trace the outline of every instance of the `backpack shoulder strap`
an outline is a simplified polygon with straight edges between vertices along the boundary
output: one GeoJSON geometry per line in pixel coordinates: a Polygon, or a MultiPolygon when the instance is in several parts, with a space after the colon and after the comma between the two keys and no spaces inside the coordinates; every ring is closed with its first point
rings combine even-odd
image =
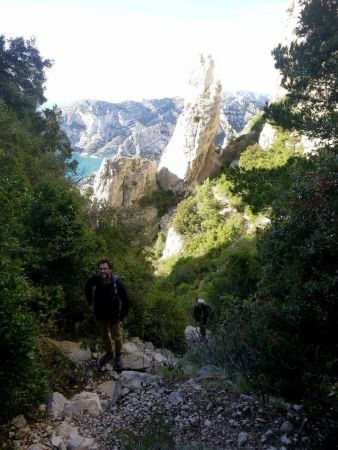
{"type": "Polygon", "coordinates": [[[118,294],[117,285],[117,281],[119,280],[119,276],[117,275],[113,275],[113,279],[114,293],[116,295],[118,294]]]}

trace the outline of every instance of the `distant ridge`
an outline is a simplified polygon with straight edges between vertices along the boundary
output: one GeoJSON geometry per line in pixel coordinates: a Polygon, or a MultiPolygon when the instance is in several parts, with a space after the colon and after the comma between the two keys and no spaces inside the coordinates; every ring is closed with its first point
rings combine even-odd
{"type": "MultiPolygon", "coordinates": [[[[184,102],[182,98],[177,97],[139,101],[127,101],[115,103],[93,100],[84,100],[75,102],[62,108],[63,115],[61,124],[69,138],[74,152],[85,155],[94,155],[109,158],[116,156],[137,156],[158,161],[163,150],[169,142],[175,127],[177,119],[183,109],[184,102]]],[[[269,99],[267,95],[243,91],[236,92],[224,92],[222,96],[221,117],[220,129],[216,139],[216,144],[222,146],[228,135],[240,133],[248,121],[260,110],[269,99]]]]}

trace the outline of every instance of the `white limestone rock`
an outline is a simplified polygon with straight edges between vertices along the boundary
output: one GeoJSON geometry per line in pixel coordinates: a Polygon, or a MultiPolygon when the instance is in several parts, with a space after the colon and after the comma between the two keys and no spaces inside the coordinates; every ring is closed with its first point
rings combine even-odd
{"type": "Polygon", "coordinates": [[[176,232],[176,231],[173,227],[169,227],[166,239],[165,246],[162,253],[161,259],[165,259],[171,256],[177,255],[181,252],[183,245],[183,240],[180,234],[176,232]]]}
{"type": "Polygon", "coordinates": [[[68,441],[67,450],[96,450],[97,446],[92,438],[85,438],[81,436],[76,436],[78,437],[73,437],[68,441]]]}
{"type": "Polygon", "coordinates": [[[48,401],[47,408],[47,412],[55,418],[59,416],[63,413],[64,408],[68,401],[66,397],[62,394],[57,392],[54,392],[50,397],[48,401]]]}
{"type": "Polygon", "coordinates": [[[113,380],[109,380],[102,383],[97,386],[97,390],[102,394],[104,394],[110,396],[111,396],[114,390],[115,385],[115,381],[113,380]]]}
{"type": "Polygon", "coordinates": [[[47,449],[49,450],[49,447],[46,447],[45,445],[37,443],[30,445],[27,450],[47,450],[47,449]]]}
{"type": "Polygon", "coordinates": [[[157,189],[156,178],[156,173],[157,167],[155,163],[149,160],[142,159],[138,158],[115,158],[112,160],[104,160],[100,168],[95,177],[94,184],[94,197],[100,201],[105,201],[110,205],[114,207],[126,206],[130,206],[139,200],[144,196],[152,193],[157,189]]]}
{"type": "Polygon", "coordinates": [[[128,353],[136,352],[138,351],[140,347],[135,344],[137,343],[131,342],[125,342],[122,347],[122,351],[128,353]]]}
{"type": "Polygon", "coordinates": [[[259,136],[258,144],[261,148],[265,150],[266,149],[272,145],[276,137],[276,128],[275,128],[268,123],[265,123],[261,132],[259,136]]]}
{"type": "Polygon", "coordinates": [[[103,413],[103,412],[99,397],[96,393],[88,392],[83,392],[77,394],[73,397],[71,399],[65,406],[63,412],[66,417],[71,417],[76,416],[86,411],[90,414],[94,416],[98,416],[103,413]]]}
{"type": "Polygon", "coordinates": [[[120,376],[118,381],[122,386],[124,388],[131,390],[135,390],[149,385],[158,383],[161,379],[158,375],[154,375],[146,373],[134,371],[123,371],[120,376]]]}
{"type": "Polygon", "coordinates": [[[190,325],[185,328],[184,333],[186,342],[191,343],[197,342],[200,341],[201,337],[200,331],[199,327],[195,327],[190,325]]]}
{"type": "Polygon", "coordinates": [[[176,190],[181,188],[183,183],[192,185],[202,181],[213,172],[213,164],[218,158],[213,144],[220,124],[221,90],[220,82],[213,80],[214,61],[209,55],[206,59],[201,55],[199,66],[190,83],[191,91],[185,104],[184,110],[177,122],[175,130],[171,139],[164,151],[158,167],[158,182],[162,188],[176,190]]]}
{"type": "Polygon", "coordinates": [[[57,435],[61,436],[62,439],[66,441],[68,439],[72,437],[75,437],[79,435],[77,427],[75,427],[71,425],[66,421],[64,421],[60,423],[56,430],[57,434],[57,435]]]}
{"type": "Polygon", "coordinates": [[[151,360],[149,356],[139,350],[129,353],[124,353],[123,351],[123,362],[124,368],[132,370],[143,370],[149,368],[151,365],[151,360]]]}

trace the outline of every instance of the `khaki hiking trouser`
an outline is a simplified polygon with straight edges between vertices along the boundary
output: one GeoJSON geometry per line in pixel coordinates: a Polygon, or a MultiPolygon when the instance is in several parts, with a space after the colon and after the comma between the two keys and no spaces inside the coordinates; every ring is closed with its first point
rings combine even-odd
{"type": "Polygon", "coordinates": [[[97,326],[100,333],[102,337],[104,343],[105,351],[108,353],[113,353],[113,339],[115,344],[115,355],[119,355],[122,351],[123,339],[122,334],[121,321],[118,320],[113,322],[109,322],[100,320],[96,320],[97,326]]]}

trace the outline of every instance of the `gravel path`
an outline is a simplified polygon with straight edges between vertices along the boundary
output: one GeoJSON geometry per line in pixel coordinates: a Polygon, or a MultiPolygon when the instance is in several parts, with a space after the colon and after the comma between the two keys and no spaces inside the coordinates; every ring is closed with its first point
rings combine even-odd
{"type": "Polygon", "coordinates": [[[279,407],[264,403],[258,398],[233,392],[223,376],[193,377],[179,381],[163,380],[156,384],[133,391],[125,389],[115,406],[110,405],[111,395],[102,392],[102,383],[119,377],[116,373],[111,371],[99,372],[88,367],[90,376],[85,390],[98,393],[104,412],[95,418],[87,412],[72,418],[50,418],[45,415],[43,419],[29,427],[29,433],[23,433],[19,436],[13,432],[12,438],[16,448],[34,450],[55,449],[64,450],[127,450],[147,449],[204,450],[237,449],[254,450],[316,450],[328,448],[323,445],[326,432],[323,421],[310,421],[305,415],[301,405],[284,404],[279,407]],[[93,439],[94,445],[86,447],[71,448],[64,446],[54,446],[58,428],[65,423],[76,428],[80,436],[93,439]]]}

